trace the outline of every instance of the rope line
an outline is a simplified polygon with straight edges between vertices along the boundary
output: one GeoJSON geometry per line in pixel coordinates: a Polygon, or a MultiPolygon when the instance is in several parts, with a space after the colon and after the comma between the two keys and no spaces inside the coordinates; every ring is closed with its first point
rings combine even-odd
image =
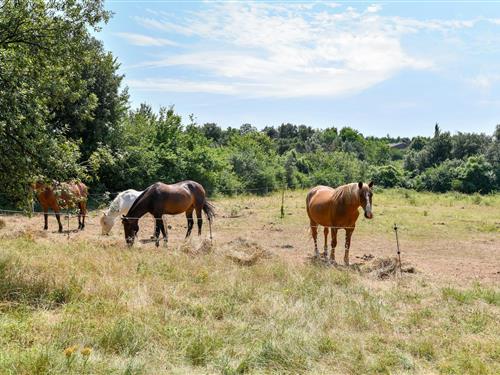
{"type": "MultiPolygon", "coordinates": [[[[58,215],[65,217],[75,217],[96,218],[100,216],[86,215],[79,215],[75,213],[68,213],[62,212],[56,213],[54,212],[32,211],[31,214],[40,215],[45,214],[53,216],[58,215]]],[[[355,229],[355,226],[334,226],[312,225],[302,225],[299,227],[312,228],[320,228],[318,227],[333,229],[355,229]]],[[[25,211],[18,210],[0,209],[0,216],[9,216],[1,213],[1,212],[18,213],[25,217],[27,216],[25,211]]],[[[159,218],[143,215],[145,216],[139,217],[125,217],[128,219],[135,219],[139,220],[144,218],[150,220],[159,220],[164,221],[163,217],[159,218]]],[[[251,228],[246,226],[242,227],[224,226],[225,228],[230,229],[239,229],[243,228],[248,229],[262,229],[262,227],[251,228]]],[[[87,221],[86,225],[99,225],[87,221]]],[[[232,220],[239,219],[241,218],[234,218],[226,217],[225,220],[227,219],[232,220]]],[[[262,224],[265,225],[274,225],[272,224],[262,224]]],[[[216,228],[224,228],[218,226],[216,228]]],[[[120,215],[115,218],[120,218],[120,215]]]]}

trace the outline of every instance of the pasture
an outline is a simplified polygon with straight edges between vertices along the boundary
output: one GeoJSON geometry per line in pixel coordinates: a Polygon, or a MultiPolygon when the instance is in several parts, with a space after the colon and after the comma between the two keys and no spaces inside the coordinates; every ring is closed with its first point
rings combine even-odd
{"type": "MultiPolygon", "coordinates": [[[[0,374],[146,374],[331,373],[342,374],[391,373],[499,374],[500,370],[500,196],[419,193],[405,190],[375,191],[373,202],[374,220],[359,219],[351,244],[351,268],[342,267],[344,231],[340,231],[336,254],[339,267],[329,267],[309,261],[313,251],[305,208],[305,191],[285,192],[285,218],[280,218],[281,195],[224,197],[212,198],[217,214],[213,228],[213,245],[209,243],[206,217],[201,235],[184,242],[186,222],[184,216],[168,217],[169,239],[168,248],[137,240],[133,248],[126,248],[122,225],[118,220],[110,236],[100,236],[99,211],[91,211],[84,231],[59,234],[54,216],[49,217],[49,231],[43,231],[43,217],[1,216],[0,237],[0,374]],[[374,260],[396,256],[393,222],[399,223],[403,265],[414,267],[416,272],[380,279],[374,272],[365,272],[374,260]]],[[[139,239],[147,239],[153,234],[153,221],[149,215],[140,220],[139,239]]],[[[76,218],[72,218],[71,229],[77,229],[76,218]]],[[[320,232],[320,252],[324,243],[320,232]]]]}

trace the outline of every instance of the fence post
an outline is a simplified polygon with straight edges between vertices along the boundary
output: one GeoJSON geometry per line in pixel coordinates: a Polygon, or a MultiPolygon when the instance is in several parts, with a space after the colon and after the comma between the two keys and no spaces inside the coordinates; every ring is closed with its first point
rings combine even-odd
{"type": "Polygon", "coordinates": [[[282,195],[281,199],[282,197],[281,204],[281,219],[283,219],[285,217],[284,204],[285,186],[283,183],[282,190],[282,195]]]}
{"type": "Polygon", "coordinates": [[[67,239],[69,242],[70,236],[70,225],[69,212],[69,208],[66,209],[67,217],[67,239]]]}
{"type": "Polygon", "coordinates": [[[402,268],[401,259],[399,242],[398,235],[398,228],[396,223],[394,223],[394,227],[393,228],[395,232],[397,249],[398,261],[400,271],[400,275],[402,278],[402,268]]]}

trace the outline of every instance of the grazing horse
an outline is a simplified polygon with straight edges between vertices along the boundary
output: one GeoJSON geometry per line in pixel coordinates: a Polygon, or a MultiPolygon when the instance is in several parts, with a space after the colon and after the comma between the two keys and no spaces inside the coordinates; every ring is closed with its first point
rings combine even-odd
{"type": "Polygon", "coordinates": [[[345,265],[349,265],[349,250],[351,241],[351,237],[359,214],[358,209],[361,205],[363,209],[365,218],[369,219],[373,219],[372,208],[372,192],[373,182],[366,184],[360,182],[340,186],[334,189],[326,186],[317,186],[313,188],[308,192],[306,200],[306,207],[309,218],[314,245],[315,256],[319,257],[317,242],[318,225],[324,226],[324,257],[327,258],[328,254],[328,246],[327,241],[329,228],[331,231],[331,246],[330,261],[335,265],[335,249],[337,242],[337,230],[344,228],[346,231],[345,252],[344,261],[345,265]]]}
{"type": "Polygon", "coordinates": [[[129,189],[118,194],[114,200],[113,200],[108,209],[104,211],[100,219],[100,224],[102,228],[102,235],[108,235],[114,225],[116,218],[120,215],[126,214],[142,191],[137,191],[133,189],[129,189]]]}
{"type": "Polygon", "coordinates": [[[60,213],[61,208],[70,208],[79,207],[78,221],[79,224],[78,229],[84,230],[85,225],[85,220],[88,189],[84,183],[80,182],[54,182],[51,184],[40,182],[33,183],[33,188],[41,205],[44,212],[44,230],[48,230],[48,209],[51,208],[55,213],[59,226],[59,232],[62,232],[63,229],[60,218],[60,213]]]}
{"type": "Polygon", "coordinates": [[[126,241],[129,246],[133,245],[135,236],[139,230],[138,221],[145,213],[150,213],[155,219],[155,243],[158,248],[159,244],[159,233],[162,232],[165,242],[168,242],[168,235],[163,224],[162,215],[166,214],[175,215],[184,212],[186,213],[188,227],[187,229],[186,238],[190,236],[193,226],[193,211],[196,211],[198,227],[198,235],[201,235],[202,221],[202,216],[201,211],[203,210],[207,216],[211,234],[211,222],[215,214],[214,206],[207,201],[205,191],[201,184],[193,181],[184,181],[169,185],[158,182],[147,188],[135,201],[126,215],[122,217],[126,241]]]}

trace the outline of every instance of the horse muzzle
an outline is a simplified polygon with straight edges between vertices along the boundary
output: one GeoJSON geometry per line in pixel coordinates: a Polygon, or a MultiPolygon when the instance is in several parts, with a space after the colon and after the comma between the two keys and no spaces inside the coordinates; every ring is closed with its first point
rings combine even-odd
{"type": "Polygon", "coordinates": [[[365,218],[370,219],[374,218],[373,217],[373,215],[371,211],[369,212],[365,211],[364,214],[365,218]]]}

